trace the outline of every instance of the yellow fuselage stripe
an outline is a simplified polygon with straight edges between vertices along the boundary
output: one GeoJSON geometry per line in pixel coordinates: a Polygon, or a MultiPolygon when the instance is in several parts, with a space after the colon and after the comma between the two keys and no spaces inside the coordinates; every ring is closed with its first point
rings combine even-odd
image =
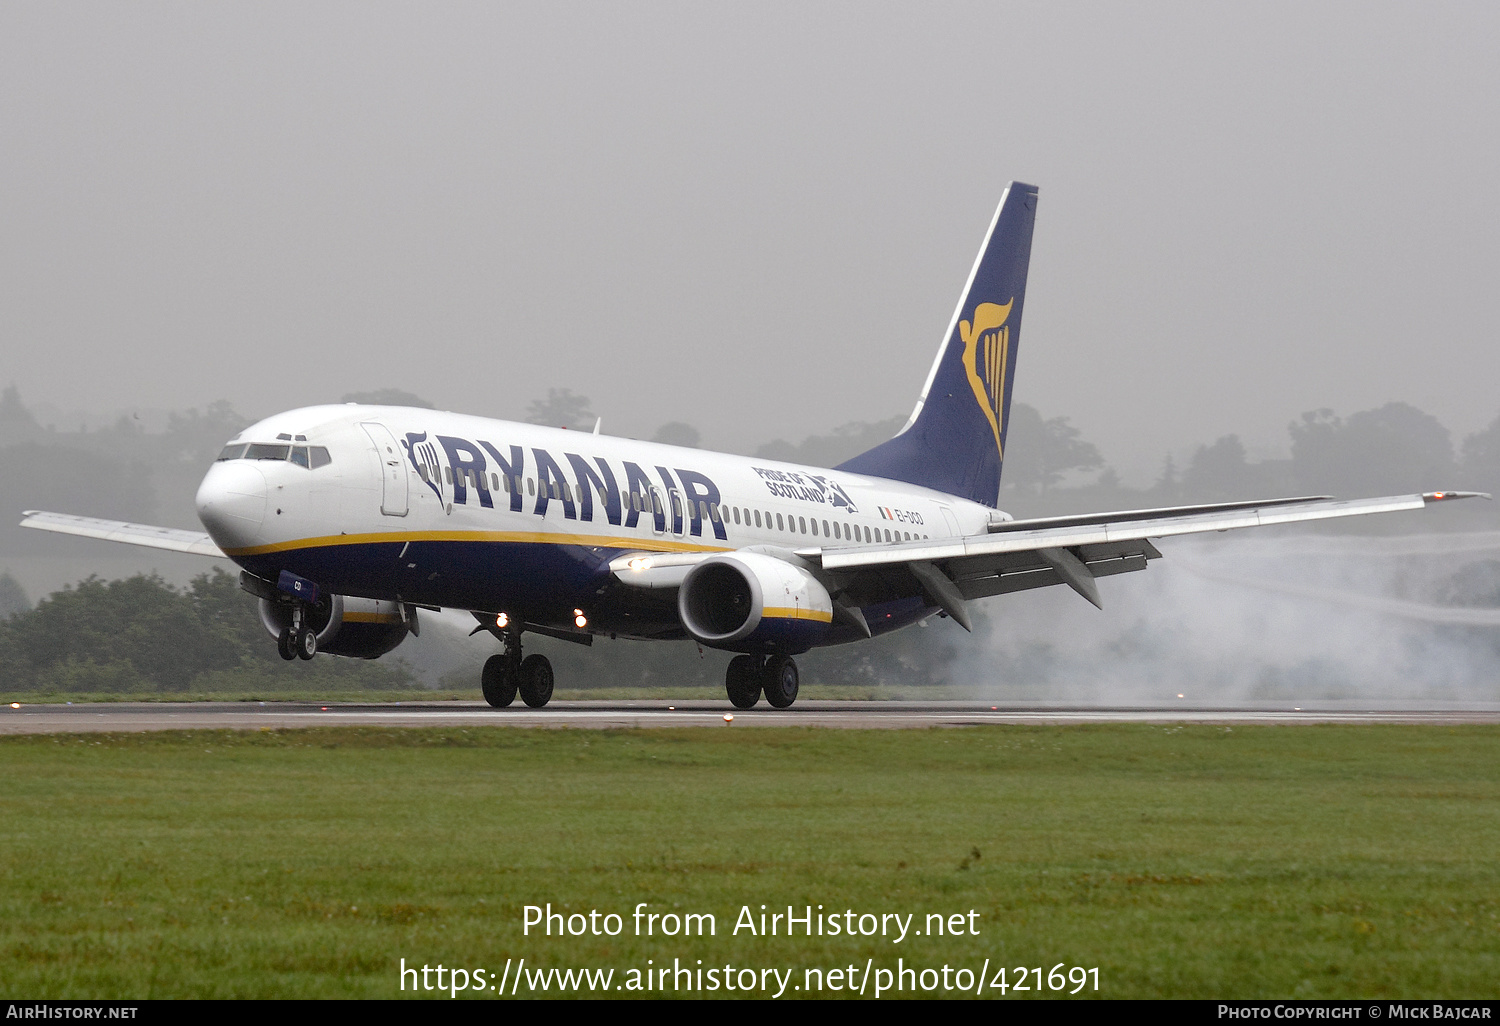
{"type": "Polygon", "coordinates": [[[335,535],[293,540],[243,548],[225,548],[226,554],[232,556],[259,555],[300,549],[352,545],[422,542],[471,542],[570,545],[662,552],[707,552],[728,551],[730,547],[659,538],[613,537],[594,535],[538,532],[438,531],[421,532],[397,532],[335,535]]]}

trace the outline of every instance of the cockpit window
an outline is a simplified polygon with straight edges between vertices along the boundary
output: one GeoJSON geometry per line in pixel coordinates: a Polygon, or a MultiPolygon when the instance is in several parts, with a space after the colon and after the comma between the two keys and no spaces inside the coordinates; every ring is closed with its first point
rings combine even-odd
{"type": "Polygon", "coordinates": [[[314,470],[329,465],[332,461],[328,449],[322,446],[293,445],[269,443],[235,443],[224,447],[217,458],[218,462],[237,459],[287,461],[295,465],[314,470]]]}

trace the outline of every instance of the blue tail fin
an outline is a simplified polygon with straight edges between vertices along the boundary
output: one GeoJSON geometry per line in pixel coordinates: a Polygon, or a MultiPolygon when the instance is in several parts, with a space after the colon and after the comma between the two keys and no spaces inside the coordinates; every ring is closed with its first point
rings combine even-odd
{"type": "Polygon", "coordinates": [[[1006,189],[912,416],[897,436],[835,468],[920,485],[994,506],[997,502],[1031,246],[1037,196],[1036,187],[1013,181],[1006,189]]]}

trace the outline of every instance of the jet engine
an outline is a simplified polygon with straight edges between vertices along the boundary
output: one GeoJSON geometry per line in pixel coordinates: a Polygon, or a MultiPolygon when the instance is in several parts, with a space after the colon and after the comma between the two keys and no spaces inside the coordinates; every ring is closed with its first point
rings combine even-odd
{"type": "MultiPolygon", "coordinates": [[[[316,632],[318,652],[357,658],[374,659],[396,648],[408,635],[417,633],[416,612],[408,607],[406,616],[397,602],[337,595],[325,596],[308,608],[306,624],[316,632]]],[[[259,615],[264,628],[276,639],[291,625],[291,607],[288,603],[259,598],[259,615]]]]}
{"type": "Polygon", "coordinates": [[[826,588],[809,571],[773,556],[751,552],[716,553],[695,565],[684,577],[678,592],[678,613],[683,626],[699,643],[716,648],[749,653],[772,651],[791,655],[808,650],[828,633],[832,620],[833,603],[826,588]]]}

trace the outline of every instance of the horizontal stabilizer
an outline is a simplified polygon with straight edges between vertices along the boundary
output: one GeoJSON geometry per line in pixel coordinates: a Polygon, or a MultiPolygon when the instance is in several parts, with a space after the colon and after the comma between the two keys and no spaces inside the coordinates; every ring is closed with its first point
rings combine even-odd
{"type": "Polygon", "coordinates": [[[228,558],[206,533],[85,517],[45,511],[25,511],[20,526],[29,528],[217,558],[228,558]]]}

